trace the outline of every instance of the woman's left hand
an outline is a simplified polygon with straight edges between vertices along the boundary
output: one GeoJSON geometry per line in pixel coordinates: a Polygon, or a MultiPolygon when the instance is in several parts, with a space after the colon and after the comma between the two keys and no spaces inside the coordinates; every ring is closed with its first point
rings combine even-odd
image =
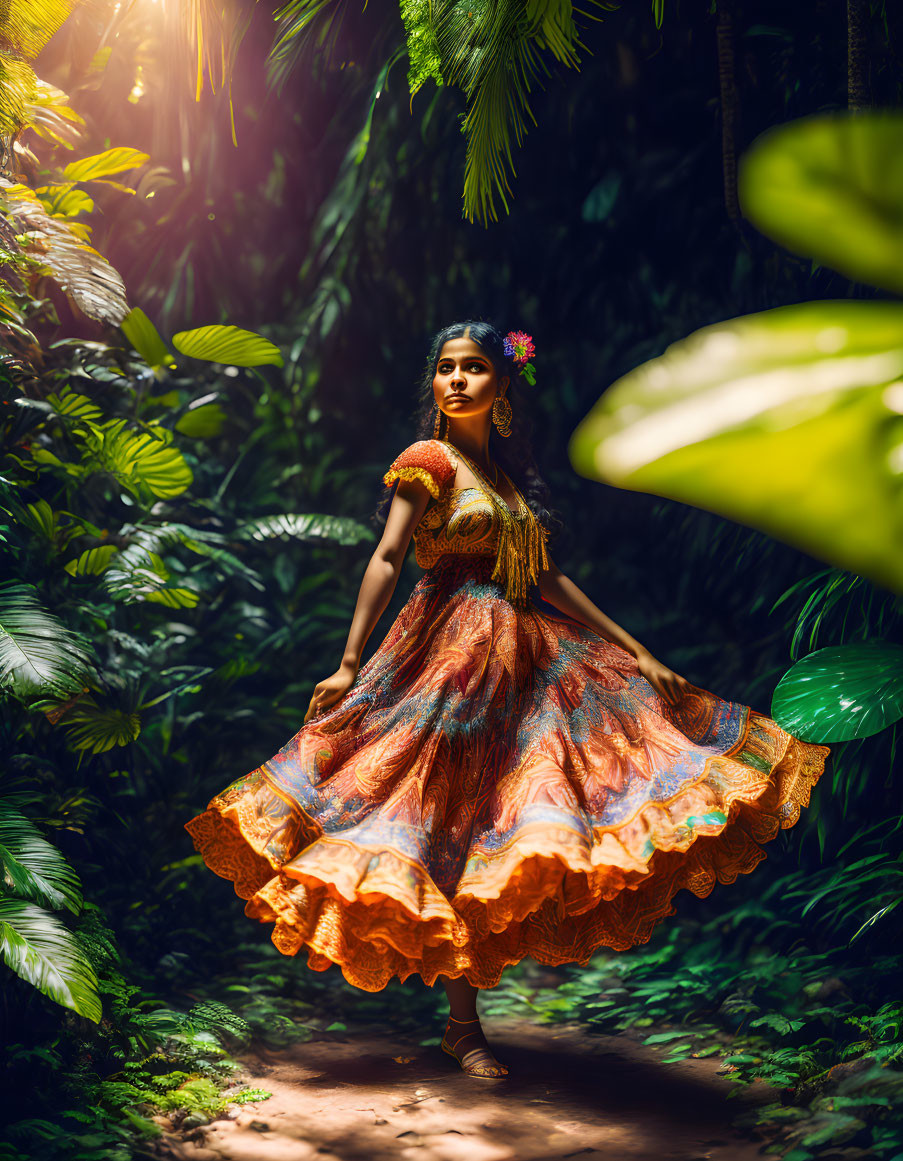
{"type": "Polygon", "coordinates": [[[695,688],[690,682],[659,661],[652,654],[644,653],[637,658],[637,664],[640,672],[653,686],[659,694],[672,704],[679,702],[686,693],[695,688]]]}

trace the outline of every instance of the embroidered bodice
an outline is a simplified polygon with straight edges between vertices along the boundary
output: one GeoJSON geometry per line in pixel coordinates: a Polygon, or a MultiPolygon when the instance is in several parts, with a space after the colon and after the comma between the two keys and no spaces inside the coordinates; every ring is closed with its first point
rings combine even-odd
{"type": "Polygon", "coordinates": [[[419,479],[426,487],[432,497],[413,534],[416,560],[421,567],[430,568],[442,556],[448,554],[471,554],[495,557],[497,562],[493,577],[505,585],[507,598],[516,604],[526,604],[528,585],[536,583],[542,568],[548,567],[545,546],[547,531],[537,520],[513,482],[504,474],[516,496],[517,508],[513,510],[492,487],[476,465],[447,442],[436,440],[423,440],[410,445],[393,462],[383,478],[387,487],[399,479],[419,479]],[[459,488],[453,487],[459,455],[482,485],[459,488]]]}

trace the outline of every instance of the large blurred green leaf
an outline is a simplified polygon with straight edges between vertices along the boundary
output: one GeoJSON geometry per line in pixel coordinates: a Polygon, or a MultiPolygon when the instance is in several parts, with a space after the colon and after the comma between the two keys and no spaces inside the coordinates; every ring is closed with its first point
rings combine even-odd
{"type": "Polygon", "coordinates": [[[0,956],[11,970],[57,1003],[99,1024],[102,1014],[102,1003],[97,991],[97,977],[75,936],[56,915],[22,899],[0,895],[0,956]]]}
{"type": "Polygon", "coordinates": [[[7,802],[0,800],[0,867],[2,871],[2,890],[10,891],[39,905],[56,909],[65,907],[78,915],[83,905],[81,885],[77,874],[58,849],[42,836],[33,822],[7,802]]]}
{"type": "Polygon", "coordinates": [[[741,158],[738,173],[738,191],[743,212],[757,228],[792,251],[815,259],[854,279],[903,292],[903,113],[887,111],[858,112],[836,112],[800,119],[772,129],[760,136],[741,158]]]}
{"type": "Polygon", "coordinates": [[[284,360],[277,346],[259,334],[233,326],[213,325],[175,333],[171,340],[176,349],[187,356],[228,365],[243,366],[256,366],[270,364],[282,367],[284,360]]]}
{"type": "Polygon", "coordinates": [[[620,487],[649,492],[692,504],[765,531],[839,567],[864,575],[892,589],[903,591],[903,382],[903,306],[883,302],[827,301],[783,307],[705,327],[628,373],[611,386],[575,431],[568,450],[579,472],[620,487]]]}
{"type": "Polygon", "coordinates": [[[829,743],[867,737],[879,732],[903,717],[903,647],[883,640],[873,640],[819,649],[797,662],[778,683],[772,699],[772,718],[785,730],[804,741],[829,743]]]}

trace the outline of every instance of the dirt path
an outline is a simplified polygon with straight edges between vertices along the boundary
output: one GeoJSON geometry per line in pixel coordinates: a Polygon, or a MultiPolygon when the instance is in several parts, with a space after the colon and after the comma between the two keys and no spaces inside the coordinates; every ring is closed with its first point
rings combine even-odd
{"type": "Polygon", "coordinates": [[[589,1161],[761,1161],[760,1145],[737,1135],[728,1124],[743,1108],[776,1099],[766,1085],[743,1086],[734,1100],[726,1097],[736,1087],[717,1073],[719,1062],[713,1057],[664,1065],[652,1050],[627,1036],[589,1036],[576,1025],[546,1025],[486,1019],[483,1024],[499,1058],[511,1066],[514,1076],[502,1081],[466,1078],[437,1047],[422,1048],[409,1038],[389,1039],[384,1025],[359,1028],[355,1034],[326,1034],[277,1054],[245,1052],[246,1081],[272,1091],[273,1097],[242,1108],[236,1119],[221,1119],[188,1133],[165,1133],[159,1155],[181,1161],[392,1161],[534,1161],[584,1157],[589,1161]]]}

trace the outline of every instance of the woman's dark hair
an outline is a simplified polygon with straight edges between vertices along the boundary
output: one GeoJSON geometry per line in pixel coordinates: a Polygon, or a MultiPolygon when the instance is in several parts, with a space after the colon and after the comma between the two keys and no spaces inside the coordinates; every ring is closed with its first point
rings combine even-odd
{"type": "MultiPolygon", "coordinates": [[[[442,329],[433,337],[424,371],[419,384],[415,440],[435,438],[434,429],[437,410],[432,386],[441,352],[445,342],[467,336],[483,350],[492,363],[498,377],[509,376],[509,386],[505,394],[511,406],[511,431],[509,437],[502,437],[493,422],[490,429],[489,450],[491,456],[513,480],[536,517],[550,531],[550,538],[560,530],[561,521],[554,509],[549,508],[549,490],[536,465],[531,442],[532,426],[529,406],[524,394],[530,387],[523,387],[519,369],[513,359],[505,354],[503,336],[496,327],[485,321],[472,320],[452,324],[442,329]]],[[[383,523],[391,501],[391,492],[376,512],[377,519],[383,523]]],[[[438,438],[447,438],[447,417],[442,412],[438,438]]]]}

